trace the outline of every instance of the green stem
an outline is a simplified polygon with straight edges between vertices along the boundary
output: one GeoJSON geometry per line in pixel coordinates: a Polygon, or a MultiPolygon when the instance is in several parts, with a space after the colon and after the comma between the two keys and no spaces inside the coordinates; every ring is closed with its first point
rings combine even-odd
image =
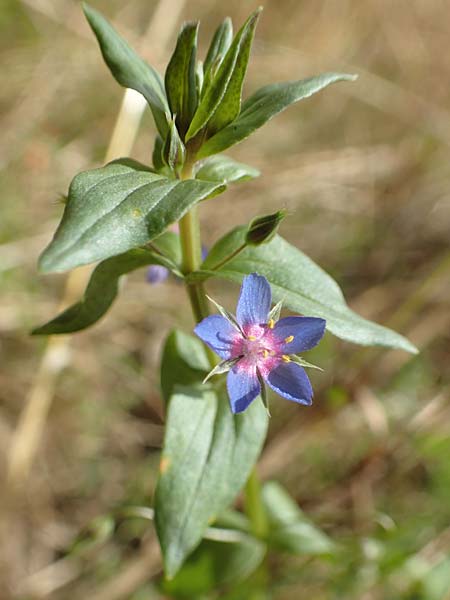
{"type": "MultiPolygon", "coordinates": [[[[182,250],[182,271],[186,275],[198,270],[202,261],[201,254],[201,241],[198,208],[194,206],[179,222],[181,246],[182,250]]],[[[261,498],[261,484],[254,468],[245,486],[245,509],[251,523],[252,531],[256,537],[263,539],[267,536],[268,530],[267,519],[261,498]]],[[[202,281],[192,281],[185,284],[195,320],[199,322],[209,314],[208,303],[202,281]]],[[[181,176],[182,180],[192,177],[192,162],[187,161],[181,176]]],[[[212,367],[217,364],[217,359],[214,353],[208,348],[208,357],[212,367]]],[[[236,254],[243,249],[239,247],[236,254]]]]}
{"type": "Polygon", "coordinates": [[[255,467],[250,474],[245,489],[245,511],[250,521],[252,533],[258,538],[262,539],[266,538],[268,531],[268,527],[267,516],[262,502],[261,493],[261,483],[255,467]]]}
{"type": "Polygon", "coordinates": [[[247,243],[244,243],[240,246],[229,255],[226,257],[221,261],[209,269],[210,270],[218,270],[239,254],[247,247],[247,243]]]}
{"type": "MultiPolygon", "coordinates": [[[[187,275],[198,270],[202,261],[200,228],[198,211],[198,207],[194,206],[179,222],[179,226],[182,255],[182,272],[187,275]]],[[[198,281],[191,282],[186,282],[186,288],[190,302],[194,318],[197,323],[209,315],[208,303],[202,282],[198,281]]],[[[181,179],[189,179],[192,175],[192,163],[187,160],[185,166],[181,175],[181,179]]],[[[215,355],[208,347],[207,350],[208,358],[213,368],[217,363],[215,355]]]]}

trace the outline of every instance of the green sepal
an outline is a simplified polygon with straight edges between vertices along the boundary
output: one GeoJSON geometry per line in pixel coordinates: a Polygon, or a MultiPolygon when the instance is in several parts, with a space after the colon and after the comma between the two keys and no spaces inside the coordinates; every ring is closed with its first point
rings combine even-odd
{"type": "Polygon", "coordinates": [[[259,454],[266,435],[268,420],[262,403],[253,402],[243,414],[232,415],[226,396],[219,396],[205,385],[199,388],[179,388],[170,399],[166,424],[166,433],[162,454],[160,472],[155,495],[155,523],[162,550],[166,577],[172,578],[180,568],[186,558],[199,543],[208,525],[230,505],[243,486],[259,454]]]}
{"type": "Polygon", "coordinates": [[[65,310],[54,319],[32,331],[32,335],[47,335],[71,333],[87,328],[97,322],[109,309],[113,303],[118,293],[120,280],[122,276],[136,269],[153,264],[163,265],[179,276],[182,276],[177,265],[180,260],[181,253],[178,235],[168,232],[159,238],[159,249],[164,252],[164,256],[147,249],[137,249],[131,250],[121,255],[110,258],[100,263],[94,270],[82,299],[65,310]]]}
{"type": "Polygon", "coordinates": [[[234,365],[243,357],[239,356],[237,357],[223,360],[210,371],[204,379],[202,383],[204,384],[212,377],[216,375],[226,373],[231,370],[234,365]]]}
{"type": "Polygon", "coordinates": [[[179,34],[176,46],[166,70],[165,77],[165,87],[170,108],[171,114],[176,115],[176,123],[180,136],[183,139],[197,107],[198,101],[198,90],[196,78],[196,56],[198,29],[199,25],[198,22],[189,22],[184,24],[179,34]]]}
{"type": "Polygon", "coordinates": [[[240,333],[245,336],[243,331],[235,316],[213,299],[210,296],[206,295],[209,301],[214,304],[214,305],[219,311],[222,316],[240,333]]]}
{"type": "Polygon", "coordinates": [[[283,303],[283,300],[280,300],[273,306],[269,313],[268,318],[269,322],[271,320],[275,321],[275,322],[279,320],[283,303]]]}
{"type": "Polygon", "coordinates": [[[118,83],[124,87],[133,89],[141,93],[147,101],[150,107],[158,130],[162,137],[165,138],[167,127],[166,115],[170,112],[162,79],[159,73],[138,56],[135,52],[102,15],[86,3],[83,4],[84,13],[98,41],[105,62],[118,83]]]}
{"type": "Polygon", "coordinates": [[[335,545],[331,539],[308,519],[287,492],[277,483],[272,481],[264,484],[262,491],[262,500],[269,524],[269,535],[267,541],[270,547],[298,555],[330,555],[335,549],[335,545]]]}
{"type": "Polygon", "coordinates": [[[267,412],[267,414],[270,418],[270,412],[268,400],[267,390],[265,382],[258,368],[257,367],[256,372],[260,387],[260,396],[263,404],[267,412]]]}
{"type": "Polygon", "coordinates": [[[247,226],[241,226],[232,230],[217,242],[211,249],[196,275],[198,279],[205,279],[214,275],[240,283],[245,275],[255,272],[266,277],[270,283],[275,301],[282,300],[287,308],[297,313],[325,319],[327,328],[330,332],[343,339],[366,346],[377,345],[403,349],[408,352],[417,353],[415,346],[404,337],[389,329],[361,317],[350,309],[337,282],[307,256],[278,235],[271,242],[255,247],[247,246],[216,271],[215,267],[245,244],[247,226]]]}
{"type": "Polygon", "coordinates": [[[323,371],[323,369],[322,368],[307,361],[301,357],[297,355],[293,354],[295,355],[289,355],[290,360],[303,367],[311,368],[323,371]]]}
{"type": "Polygon", "coordinates": [[[237,34],[225,56],[211,84],[207,87],[196,111],[186,135],[186,142],[195,136],[206,127],[211,135],[233,121],[238,115],[240,110],[242,87],[250,52],[254,31],[261,9],[257,9],[247,20],[237,34]]]}
{"type": "Polygon", "coordinates": [[[327,73],[314,77],[298,81],[271,84],[260,89],[244,102],[240,114],[234,121],[204,142],[197,154],[198,159],[219,153],[245,139],[269,120],[295,102],[307,98],[331,84],[340,81],[353,81],[357,78],[352,75],[337,73],[327,73]]]}
{"type": "Polygon", "coordinates": [[[203,180],[227,184],[247,181],[260,176],[260,171],[250,166],[223,155],[218,155],[210,157],[196,165],[195,178],[203,180]]]}
{"type": "Polygon", "coordinates": [[[60,224],[53,239],[40,258],[39,265],[42,272],[57,272],[105,259],[146,244],[161,234],[168,226],[177,221],[196,203],[222,192],[226,187],[222,184],[191,179],[182,181],[166,177],[131,159],[120,159],[100,168],[80,173],[72,181],[69,191],[69,198],[60,224]]]}

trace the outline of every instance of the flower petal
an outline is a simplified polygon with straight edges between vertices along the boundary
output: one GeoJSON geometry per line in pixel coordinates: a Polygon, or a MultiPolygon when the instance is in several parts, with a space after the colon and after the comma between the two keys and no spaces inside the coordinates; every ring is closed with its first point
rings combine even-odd
{"type": "Polygon", "coordinates": [[[261,324],[265,324],[268,320],[268,315],[271,304],[271,288],[266,278],[255,273],[252,273],[243,279],[240,295],[238,302],[236,315],[239,323],[243,328],[248,325],[261,324]]]}
{"type": "Polygon", "coordinates": [[[281,354],[296,354],[310,349],[318,344],[324,334],[326,321],[320,318],[297,316],[281,318],[275,325],[273,332],[274,337],[280,345],[279,350],[281,354]],[[293,339],[289,342],[284,341],[289,340],[293,335],[293,339]]]}
{"type": "Polygon", "coordinates": [[[311,384],[305,370],[300,366],[292,362],[282,362],[270,372],[266,378],[268,385],[278,394],[290,400],[306,405],[312,405],[313,392],[311,384]]]}
{"type": "Polygon", "coordinates": [[[227,388],[232,412],[236,414],[244,411],[250,404],[261,392],[261,387],[256,372],[256,365],[246,367],[245,360],[240,360],[229,372],[227,376],[227,388]]]}
{"type": "Polygon", "coordinates": [[[146,279],[148,283],[152,284],[156,284],[161,283],[167,279],[170,273],[168,269],[161,265],[151,265],[147,270],[146,279]]]}
{"type": "Polygon", "coordinates": [[[241,337],[239,333],[229,322],[229,321],[220,315],[213,315],[205,318],[194,329],[195,334],[223,359],[229,359],[232,355],[232,347],[238,337],[241,337]]]}

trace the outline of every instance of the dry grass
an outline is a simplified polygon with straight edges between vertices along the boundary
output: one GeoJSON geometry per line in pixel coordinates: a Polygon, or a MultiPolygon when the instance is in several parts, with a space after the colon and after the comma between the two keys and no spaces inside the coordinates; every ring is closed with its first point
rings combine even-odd
{"type": "MultiPolygon", "coordinates": [[[[422,452],[422,446],[450,438],[448,406],[450,173],[448,155],[450,136],[448,27],[450,7],[445,1],[329,0],[315,1],[267,0],[257,37],[246,90],[251,90],[268,81],[302,77],[324,70],[346,70],[361,75],[356,84],[339,84],[277,118],[232,152],[235,157],[260,168],[263,174],[259,181],[229,190],[223,198],[205,205],[202,211],[204,236],[209,243],[233,224],[285,205],[291,212],[282,233],[334,275],[341,283],[352,306],[368,317],[395,326],[419,345],[423,353],[414,360],[402,353],[359,349],[329,337],[316,357],[327,370],[315,378],[316,404],[310,412],[277,403],[261,465],[261,475],[282,481],[295,494],[304,508],[334,536],[360,538],[374,534],[381,512],[396,516],[424,510],[423,533],[412,549],[431,561],[450,550],[442,498],[428,484],[437,460],[422,452]]],[[[139,530],[119,528],[115,540],[97,555],[72,559],[63,555],[75,535],[93,518],[126,503],[150,503],[161,435],[157,363],[164,336],[171,326],[191,329],[190,316],[176,282],[150,289],[140,272],[132,275],[110,314],[94,329],[74,336],[55,384],[42,435],[32,455],[31,471],[11,496],[4,493],[0,516],[2,547],[0,558],[0,598],[127,598],[148,580],[146,548],[153,543],[139,530]],[[125,587],[121,595],[107,593],[117,576],[125,587]]],[[[38,276],[35,262],[62,211],[57,200],[77,171],[102,162],[123,95],[106,70],[77,5],[67,0],[8,0],[0,9],[0,50],[2,57],[0,181],[2,189],[0,235],[0,439],[2,460],[0,476],[5,476],[15,432],[39,369],[46,342],[28,337],[29,328],[53,315],[63,294],[64,276],[38,276]]],[[[135,43],[151,21],[154,4],[136,0],[125,4],[115,1],[94,3],[135,43]]],[[[197,0],[184,9],[181,17],[202,19],[202,43],[225,13],[221,4],[197,0]]],[[[327,582],[319,578],[296,587],[295,582],[279,590],[275,598],[326,598],[327,582]]],[[[376,578],[362,583],[354,597],[374,600],[402,596],[404,583],[392,582],[395,596],[376,578]]],[[[148,162],[154,133],[147,114],[132,155],[148,162]]],[[[142,44],[144,55],[162,70],[167,56],[149,35],[142,44]]],[[[239,24],[253,7],[253,3],[230,0],[225,11],[239,24]]],[[[214,293],[232,306],[236,290],[213,285],[214,293]]]]}

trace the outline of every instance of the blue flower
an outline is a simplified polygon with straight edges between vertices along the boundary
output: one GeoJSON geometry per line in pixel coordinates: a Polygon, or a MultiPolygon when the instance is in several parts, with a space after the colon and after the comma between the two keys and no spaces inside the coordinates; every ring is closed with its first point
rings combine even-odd
{"type": "MultiPolygon", "coordinates": [[[[162,283],[167,280],[170,274],[169,269],[161,265],[152,265],[147,268],[146,275],[146,282],[152,285],[156,285],[162,283]]],[[[208,249],[204,246],[202,246],[202,260],[205,260],[208,253],[208,249]]]]}
{"type": "Polygon", "coordinates": [[[164,282],[168,277],[170,273],[168,269],[161,265],[152,265],[147,269],[146,276],[146,281],[151,284],[154,285],[164,282]]]}
{"type": "Polygon", "coordinates": [[[245,410],[259,394],[265,399],[265,383],[281,396],[298,403],[308,405],[312,403],[313,391],[308,377],[302,366],[313,366],[296,355],[317,345],[323,336],[325,329],[325,320],[313,317],[291,316],[277,320],[282,305],[277,305],[271,310],[271,288],[266,278],[255,273],[244,277],[235,317],[218,305],[221,315],[213,315],[206,318],[195,327],[195,333],[217,354],[221,357],[223,361],[206,377],[228,371],[227,380],[227,387],[232,413],[239,413],[245,410]]]}

